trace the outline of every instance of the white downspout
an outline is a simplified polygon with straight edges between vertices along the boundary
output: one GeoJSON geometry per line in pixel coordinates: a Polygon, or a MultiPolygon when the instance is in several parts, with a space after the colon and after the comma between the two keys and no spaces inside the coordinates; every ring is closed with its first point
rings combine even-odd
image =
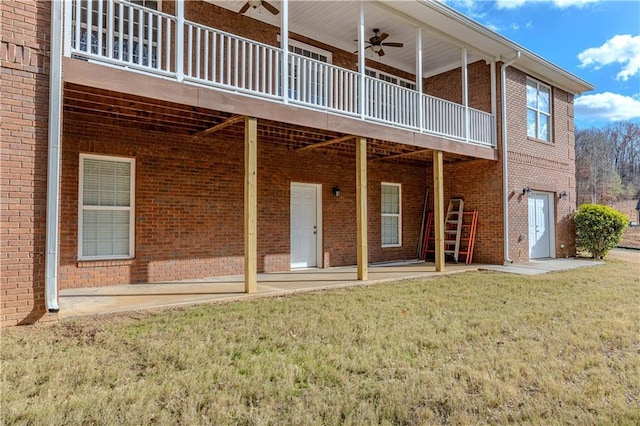
{"type": "Polygon", "coordinates": [[[504,253],[504,259],[505,263],[514,263],[509,257],[509,225],[508,202],[509,193],[508,178],[508,159],[507,150],[508,146],[507,133],[506,93],[506,68],[510,66],[520,58],[521,52],[517,51],[514,58],[501,65],[501,95],[502,129],[502,140],[503,172],[503,217],[504,253]]]}
{"type": "Polygon", "coordinates": [[[51,43],[50,76],[48,147],[47,205],[46,216],[45,294],[45,301],[48,312],[55,313],[59,311],[57,278],[58,266],[59,229],[60,167],[62,104],[62,63],[63,51],[62,28],[63,19],[62,15],[63,7],[63,2],[53,0],[51,18],[51,43]]]}

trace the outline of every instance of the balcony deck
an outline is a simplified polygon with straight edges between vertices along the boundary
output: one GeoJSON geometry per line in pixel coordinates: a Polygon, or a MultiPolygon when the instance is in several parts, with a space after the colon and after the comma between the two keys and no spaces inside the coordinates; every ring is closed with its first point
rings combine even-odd
{"type": "Polygon", "coordinates": [[[422,134],[482,148],[495,148],[493,115],[356,72],[268,45],[137,5],[117,0],[98,1],[74,0],[67,16],[65,53],[69,56],[142,74],[155,76],[194,87],[211,89],[223,93],[239,94],[275,105],[288,105],[311,111],[322,112],[350,122],[370,123],[415,133],[418,140],[422,134]]]}

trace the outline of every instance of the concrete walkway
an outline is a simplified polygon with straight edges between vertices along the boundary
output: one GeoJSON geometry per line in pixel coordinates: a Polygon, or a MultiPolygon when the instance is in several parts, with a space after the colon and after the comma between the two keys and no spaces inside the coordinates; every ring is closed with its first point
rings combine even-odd
{"type": "Polygon", "coordinates": [[[583,259],[568,258],[570,259],[548,259],[531,261],[526,263],[503,265],[487,265],[477,268],[480,270],[489,270],[499,272],[511,273],[523,275],[536,275],[551,272],[562,271],[592,266],[602,265],[605,262],[583,259]]]}
{"type": "Polygon", "coordinates": [[[366,285],[420,278],[431,278],[468,271],[489,270],[530,275],[597,265],[603,262],[599,262],[571,259],[539,261],[507,266],[493,265],[481,265],[447,264],[445,272],[436,273],[433,263],[417,262],[401,262],[373,265],[369,267],[369,279],[365,282],[356,280],[356,267],[345,267],[298,270],[282,273],[266,273],[258,274],[258,292],[253,294],[244,293],[243,275],[143,284],[131,284],[101,287],[61,290],[59,300],[59,318],[64,319],[81,316],[189,305],[212,302],[221,302],[291,294],[295,293],[366,285]]]}

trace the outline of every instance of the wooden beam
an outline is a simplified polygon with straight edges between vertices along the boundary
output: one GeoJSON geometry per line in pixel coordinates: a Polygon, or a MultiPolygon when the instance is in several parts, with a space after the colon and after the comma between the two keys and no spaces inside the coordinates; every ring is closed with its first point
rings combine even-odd
{"type": "Polygon", "coordinates": [[[367,139],[363,137],[357,137],[356,142],[356,181],[357,215],[357,279],[365,281],[368,277],[368,262],[367,199],[367,139]]]}
{"type": "Polygon", "coordinates": [[[373,159],[370,161],[378,161],[392,159],[408,156],[415,154],[423,153],[431,151],[430,149],[419,149],[419,150],[390,155],[373,159]]]}
{"type": "Polygon", "coordinates": [[[437,272],[442,272],[445,268],[444,243],[444,218],[443,173],[443,151],[433,151],[433,168],[434,190],[434,211],[435,243],[435,268],[437,272]]]}
{"type": "Polygon", "coordinates": [[[352,139],[356,136],[352,135],[348,135],[346,136],[340,137],[325,141],[310,145],[305,146],[297,149],[297,151],[308,150],[308,149],[317,148],[330,145],[347,141],[352,139]]]}
{"type": "Polygon", "coordinates": [[[253,117],[245,117],[245,174],[244,197],[244,237],[245,289],[245,293],[253,293],[257,292],[257,119],[253,117]]]}
{"type": "Polygon", "coordinates": [[[243,116],[235,116],[214,126],[199,132],[192,135],[193,138],[200,138],[206,136],[242,121],[246,118],[243,116]]]}

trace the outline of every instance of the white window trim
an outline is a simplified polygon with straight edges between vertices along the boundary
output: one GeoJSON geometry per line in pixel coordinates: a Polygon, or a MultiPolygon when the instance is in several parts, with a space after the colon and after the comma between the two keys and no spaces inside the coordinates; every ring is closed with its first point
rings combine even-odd
{"type": "MultiPolygon", "coordinates": [[[[140,6],[148,8],[152,10],[157,10],[155,11],[161,12],[162,10],[162,1],[164,0],[156,0],[157,2],[157,9],[150,8],[144,4],[135,3],[134,1],[130,0],[123,0],[130,3],[136,4],[140,6]]],[[[144,1],[141,3],[145,3],[144,1]]]]}
{"type": "MultiPolygon", "coordinates": [[[[536,136],[529,136],[527,131],[527,137],[532,137],[538,140],[549,143],[553,143],[553,94],[552,87],[533,78],[527,77],[526,81],[526,85],[529,85],[531,83],[536,86],[536,92],[538,97],[539,95],[541,85],[549,90],[549,113],[542,111],[538,108],[533,108],[529,107],[527,101],[526,109],[531,110],[536,112],[536,136]],[[539,137],[540,131],[540,122],[539,118],[540,114],[548,115],[549,119],[549,139],[547,140],[539,137]]],[[[527,125],[528,128],[528,122],[527,125]]]]}
{"type": "MultiPolygon", "coordinates": [[[[381,195],[382,193],[382,186],[393,186],[398,187],[398,198],[399,209],[397,214],[382,213],[382,195],[380,203],[381,209],[381,226],[382,224],[382,217],[398,217],[398,244],[381,244],[382,249],[383,248],[402,247],[402,188],[402,184],[397,183],[381,182],[381,195]]],[[[382,235],[382,227],[381,230],[381,241],[383,240],[382,235]]]]}
{"type": "MultiPolygon", "coordinates": [[[[288,43],[289,47],[296,47],[314,53],[325,56],[328,64],[332,64],[332,52],[296,40],[289,38],[288,43]]],[[[277,40],[280,44],[281,41],[281,37],[278,33],[277,40]]]]}
{"type": "Polygon", "coordinates": [[[100,260],[131,259],[135,257],[135,168],[135,158],[88,154],[81,153],[79,157],[78,202],[78,234],[77,238],[78,244],[78,260],[83,261],[100,260]],[[85,159],[93,159],[105,161],[115,161],[130,164],[130,206],[126,207],[106,206],[83,206],[84,161],[85,159]],[[129,219],[129,255],[109,256],[100,255],[98,256],[83,256],[83,210],[129,210],[130,214],[129,219]]]}
{"type": "Polygon", "coordinates": [[[396,75],[381,71],[375,68],[366,67],[366,71],[370,73],[375,73],[375,75],[367,75],[370,77],[379,79],[379,76],[391,77],[397,80],[397,83],[393,83],[383,79],[380,79],[390,84],[395,84],[406,89],[415,91],[417,88],[411,88],[401,85],[400,82],[416,86],[416,81],[413,81],[400,77],[396,75]]]}

